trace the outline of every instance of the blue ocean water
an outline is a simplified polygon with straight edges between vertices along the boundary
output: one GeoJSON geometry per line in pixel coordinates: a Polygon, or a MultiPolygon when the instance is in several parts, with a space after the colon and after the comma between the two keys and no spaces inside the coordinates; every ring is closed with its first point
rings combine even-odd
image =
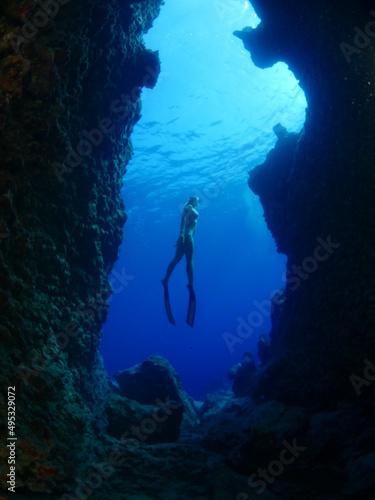
{"type": "Polygon", "coordinates": [[[256,355],[256,344],[261,333],[270,332],[270,319],[262,306],[284,284],[285,256],[277,254],[274,241],[266,226],[260,201],[247,187],[248,171],[262,162],[277,140],[272,128],[280,121],[290,132],[302,129],[305,118],[306,99],[294,76],[282,62],[267,70],[256,68],[233,31],[248,26],[255,27],[260,21],[249,3],[242,0],[184,0],[177,2],[167,1],[153,27],[145,37],[146,46],[160,53],[161,73],[155,89],[142,91],[142,118],[135,128],[132,138],[134,153],[124,180],[123,194],[128,215],[120,256],[110,277],[114,290],[101,344],[101,351],[108,374],[133,366],[152,354],[164,355],[178,372],[188,393],[198,400],[206,393],[227,383],[227,371],[248,351],[256,355]],[[177,326],[170,325],[165,314],[161,281],[174,252],[179,231],[182,206],[191,194],[201,197],[200,216],[195,236],[194,283],[197,299],[197,311],[193,330],[185,322],[188,303],[187,279],[184,259],[176,268],[170,280],[170,298],[177,326]]]}

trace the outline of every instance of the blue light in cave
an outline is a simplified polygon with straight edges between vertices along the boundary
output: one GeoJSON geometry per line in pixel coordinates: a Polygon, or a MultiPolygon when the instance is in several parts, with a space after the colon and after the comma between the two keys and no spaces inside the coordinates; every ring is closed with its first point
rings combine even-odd
{"type": "Polygon", "coordinates": [[[163,6],[159,17],[145,39],[146,47],[160,51],[161,73],[155,89],[142,91],[142,117],[132,136],[134,156],[128,167],[123,193],[128,215],[121,254],[111,277],[114,287],[109,316],[105,325],[101,350],[107,370],[110,374],[138,363],[151,354],[160,354],[169,360],[180,375],[187,391],[195,398],[224,383],[227,371],[248,351],[256,355],[256,344],[260,334],[270,332],[270,319],[263,315],[259,326],[249,326],[248,318],[256,308],[253,303],[268,300],[283,284],[285,257],[277,254],[273,239],[265,225],[259,200],[247,187],[248,171],[262,162],[277,140],[272,127],[280,122],[291,132],[300,131],[305,120],[306,99],[295,78],[283,62],[267,70],[256,68],[240,40],[233,36],[233,31],[249,26],[255,28],[260,21],[250,4],[241,0],[187,0],[176,2],[170,0],[163,6]],[[187,300],[185,262],[177,267],[170,281],[170,294],[177,327],[171,326],[166,319],[160,281],[172,256],[179,229],[181,205],[194,193],[201,198],[200,217],[195,237],[194,278],[197,297],[197,315],[193,331],[185,323],[187,300]],[[243,319],[252,332],[230,350],[223,337],[226,332],[235,335],[243,319]],[[132,276],[131,280],[121,280],[121,276],[132,276]]]}

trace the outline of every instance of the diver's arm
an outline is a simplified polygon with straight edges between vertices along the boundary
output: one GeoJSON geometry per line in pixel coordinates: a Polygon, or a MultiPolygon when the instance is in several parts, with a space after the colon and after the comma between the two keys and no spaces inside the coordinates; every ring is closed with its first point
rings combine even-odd
{"type": "Polygon", "coordinates": [[[192,208],[191,212],[193,220],[195,221],[198,220],[199,216],[198,212],[193,208],[192,208]]]}
{"type": "Polygon", "coordinates": [[[198,212],[192,207],[191,208],[190,212],[189,210],[189,215],[190,215],[192,222],[193,220],[193,225],[192,236],[194,236],[196,228],[197,223],[199,216],[198,212]]]}

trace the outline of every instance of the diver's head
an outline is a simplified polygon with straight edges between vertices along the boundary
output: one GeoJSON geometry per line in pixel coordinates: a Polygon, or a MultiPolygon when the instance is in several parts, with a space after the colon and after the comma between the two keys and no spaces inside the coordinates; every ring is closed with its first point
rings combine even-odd
{"type": "Polygon", "coordinates": [[[196,196],[192,196],[188,199],[187,203],[188,205],[192,205],[193,207],[197,207],[199,203],[199,198],[196,196]]]}

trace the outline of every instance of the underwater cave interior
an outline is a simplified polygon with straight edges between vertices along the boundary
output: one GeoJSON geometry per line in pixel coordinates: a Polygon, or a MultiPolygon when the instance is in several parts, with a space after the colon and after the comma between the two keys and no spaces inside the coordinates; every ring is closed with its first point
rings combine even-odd
{"type": "Polygon", "coordinates": [[[0,499],[221,500],[248,500],[262,494],[264,499],[368,500],[375,492],[375,251],[374,196],[375,176],[375,12],[370,0],[252,0],[116,0],[22,0],[0,3],[0,361],[0,408],[0,499]],[[194,253],[194,284],[197,306],[194,328],[185,324],[187,301],[185,263],[177,266],[170,280],[170,296],[176,326],[167,323],[160,280],[175,250],[182,205],[191,194],[201,197],[194,253]]]}

